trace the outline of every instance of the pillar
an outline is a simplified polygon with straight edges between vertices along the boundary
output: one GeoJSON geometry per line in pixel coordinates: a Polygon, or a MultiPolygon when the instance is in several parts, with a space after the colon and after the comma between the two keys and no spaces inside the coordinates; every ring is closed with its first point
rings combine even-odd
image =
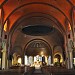
{"type": "Polygon", "coordinates": [[[27,65],[27,55],[25,55],[24,58],[24,65],[27,65]]]}
{"type": "Polygon", "coordinates": [[[2,54],[2,69],[6,69],[7,67],[7,61],[6,50],[6,44],[5,42],[3,47],[2,54]]]}
{"type": "Polygon", "coordinates": [[[65,38],[65,45],[66,57],[66,66],[68,69],[72,69],[73,67],[73,54],[72,43],[73,43],[72,38],[69,38],[69,40],[66,36],[65,38]]]}
{"type": "Polygon", "coordinates": [[[51,56],[49,56],[48,59],[48,65],[51,65],[51,56]]]}
{"type": "Polygon", "coordinates": [[[67,68],[70,69],[74,68],[73,67],[73,39],[74,41],[73,36],[73,30],[71,26],[72,26],[70,22],[66,19],[66,23],[65,21],[66,25],[66,30],[65,43],[66,55],[66,63],[67,61],[66,65],[67,63],[67,68]]]}
{"type": "Polygon", "coordinates": [[[67,44],[68,41],[66,36],[64,36],[65,41],[64,45],[65,43],[64,47],[65,45],[65,50],[66,54],[65,52],[66,56],[65,63],[66,64],[66,68],[70,69],[69,68],[69,64],[70,66],[69,61],[69,57],[68,46],[68,42],[67,44]]]}
{"type": "Polygon", "coordinates": [[[72,69],[73,67],[73,53],[72,44],[73,42],[71,37],[69,40],[68,38],[68,61],[69,65],[68,63],[68,69],[72,69]]]}
{"type": "MultiPolygon", "coordinates": [[[[1,53],[2,47],[2,43],[1,32],[1,8],[0,11],[0,55],[1,53]]],[[[0,69],[1,67],[1,63],[2,59],[0,57],[0,69]]]]}
{"type": "Polygon", "coordinates": [[[74,48],[73,39],[73,35],[72,30],[68,33],[70,33],[70,38],[68,40],[68,45],[69,55],[70,59],[69,57],[70,61],[70,69],[74,68],[73,67],[73,46],[74,48]]]}
{"type": "Polygon", "coordinates": [[[8,55],[8,63],[7,67],[10,68],[12,65],[12,60],[13,62],[12,55],[8,55]]]}
{"type": "Polygon", "coordinates": [[[73,67],[73,58],[72,51],[69,52],[70,56],[70,69],[74,68],[73,67]]]}

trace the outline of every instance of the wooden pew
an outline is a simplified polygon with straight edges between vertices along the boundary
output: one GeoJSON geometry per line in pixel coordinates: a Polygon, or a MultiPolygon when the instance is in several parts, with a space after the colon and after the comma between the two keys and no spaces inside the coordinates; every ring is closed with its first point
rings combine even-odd
{"type": "Polygon", "coordinates": [[[75,70],[73,69],[68,69],[60,67],[53,67],[49,66],[51,67],[47,66],[46,67],[42,67],[42,71],[43,71],[45,75],[52,75],[50,74],[55,75],[75,75],[75,70]]]}
{"type": "Polygon", "coordinates": [[[31,75],[31,73],[34,71],[34,67],[25,66],[25,67],[15,67],[15,68],[7,69],[7,70],[0,70],[0,75],[31,75]],[[25,67],[27,67],[25,68],[25,67]],[[27,69],[27,70],[26,70],[27,69]]]}
{"type": "Polygon", "coordinates": [[[0,70],[0,75],[22,75],[22,73],[18,70],[13,69],[9,69],[7,70],[0,70]]]}

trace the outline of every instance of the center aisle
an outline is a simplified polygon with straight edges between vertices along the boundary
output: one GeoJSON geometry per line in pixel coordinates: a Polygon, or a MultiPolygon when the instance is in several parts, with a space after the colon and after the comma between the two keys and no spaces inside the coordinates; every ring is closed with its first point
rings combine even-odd
{"type": "Polygon", "coordinates": [[[35,71],[31,74],[34,75],[44,75],[41,70],[42,69],[35,69],[35,71]]]}

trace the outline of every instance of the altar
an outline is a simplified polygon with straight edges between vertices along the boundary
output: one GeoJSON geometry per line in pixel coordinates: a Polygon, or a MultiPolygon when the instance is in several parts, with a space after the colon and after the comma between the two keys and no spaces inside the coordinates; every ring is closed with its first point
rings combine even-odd
{"type": "Polygon", "coordinates": [[[25,65],[27,65],[32,67],[33,66],[37,69],[41,68],[41,66],[50,65],[51,63],[51,56],[43,56],[37,55],[35,56],[25,56],[25,65]]]}
{"type": "Polygon", "coordinates": [[[40,69],[41,67],[41,62],[38,61],[34,63],[35,70],[36,69],[40,69]]]}

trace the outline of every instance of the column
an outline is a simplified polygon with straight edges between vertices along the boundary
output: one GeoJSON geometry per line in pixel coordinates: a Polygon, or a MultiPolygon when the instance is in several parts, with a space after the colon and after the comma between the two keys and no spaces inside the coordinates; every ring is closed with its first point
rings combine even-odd
{"type": "Polygon", "coordinates": [[[72,42],[73,44],[73,33],[72,26],[68,20],[66,18],[66,31],[65,42],[66,52],[67,58],[66,56],[67,60],[66,58],[67,62],[66,64],[69,64],[67,65],[68,69],[74,68],[73,67],[73,55],[72,57],[73,53],[73,47],[72,49],[73,45],[72,42]]]}
{"type": "Polygon", "coordinates": [[[49,56],[48,59],[48,65],[51,65],[51,56],[49,56]]]}
{"type": "Polygon", "coordinates": [[[8,62],[7,67],[10,68],[11,67],[13,62],[12,55],[8,55],[8,62]]]}
{"type": "Polygon", "coordinates": [[[68,41],[66,36],[64,36],[65,41],[64,45],[65,43],[64,47],[65,45],[65,50],[66,54],[65,52],[66,56],[65,63],[67,68],[69,69],[69,64],[70,66],[69,61],[69,56],[68,45],[68,41]]]}
{"type": "Polygon", "coordinates": [[[69,45],[69,49],[70,61],[70,67],[72,70],[73,66],[73,49],[74,45],[73,41],[74,41],[73,37],[73,33],[71,28],[70,35],[71,36],[69,40],[68,38],[69,43],[70,47],[69,45]]]}
{"type": "MultiPolygon", "coordinates": [[[[0,21],[0,52],[2,49],[2,44],[1,33],[1,20],[0,21]]],[[[0,57],[0,69],[1,67],[1,61],[2,59],[0,57]]],[[[0,10],[0,16],[1,14],[1,8],[0,10]]],[[[1,55],[1,51],[0,53],[1,55]]],[[[0,17],[1,18],[1,15],[0,17]]]]}
{"type": "Polygon", "coordinates": [[[69,52],[70,56],[70,67],[72,70],[73,66],[73,58],[72,51],[69,52]]]}
{"type": "Polygon", "coordinates": [[[2,54],[2,69],[6,69],[7,67],[6,68],[7,64],[6,58],[7,60],[6,53],[6,44],[5,42],[3,47],[2,54]]]}
{"type": "Polygon", "coordinates": [[[75,60],[75,7],[73,7],[72,12],[72,23],[73,35],[73,45],[74,43],[73,52],[73,64],[74,66],[73,67],[75,68],[75,62],[74,64],[75,60]]]}
{"type": "MultiPolygon", "coordinates": [[[[0,53],[1,55],[2,45],[1,34],[1,23],[0,25],[0,53]]],[[[1,56],[0,58],[0,69],[1,67],[1,56]]]]}
{"type": "Polygon", "coordinates": [[[73,40],[72,31],[70,31],[69,35],[70,33],[70,38],[68,38],[68,46],[69,58],[69,64],[70,62],[69,67],[71,70],[73,67],[73,40]]]}
{"type": "Polygon", "coordinates": [[[25,55],[24,60],[24,65],[27,65],[27,55],[25,55]]]}

